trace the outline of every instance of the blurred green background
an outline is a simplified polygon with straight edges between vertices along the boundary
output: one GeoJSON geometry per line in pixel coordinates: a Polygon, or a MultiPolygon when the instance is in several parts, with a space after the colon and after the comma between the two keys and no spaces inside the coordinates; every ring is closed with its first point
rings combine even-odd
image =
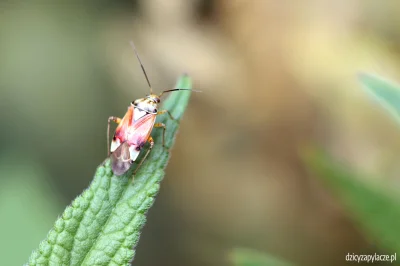
{"type": "Polygon", "coordinates": [[[400,81],[400,4],[399,0],[317,1],[229,1],[225,0],[59,1],[38,1],[0,1],[0,246],[1,265],[22,265],[38,245],[67,204],[87,187],[96,168],[106,157],[106,129],[108,116],[123,116],[130,102],[148,93],[146,82],[128,40],[134,40],[155,91],[172,88],[179,74],[186,71],[193,77],[194,87],[204,93],[193,95],[183,121],[161,191],[150,213],[137,250],[135,264],[145,266],[168,265],[230,265],[227,254],[235,247],[243,246],[271,253],[303,265],[344,265],[347,252],[363,254],[372,249],[369,241],[349,219],[343,208],[310,173],[298,155],[299,147],[314,142],[354,169],[377,177],[386,186],[400,188],[398,158],[400,151],[400,129],[381,108],[371,102],[357,84],[356,73],[361,70],[378,73],[400,81]]]}

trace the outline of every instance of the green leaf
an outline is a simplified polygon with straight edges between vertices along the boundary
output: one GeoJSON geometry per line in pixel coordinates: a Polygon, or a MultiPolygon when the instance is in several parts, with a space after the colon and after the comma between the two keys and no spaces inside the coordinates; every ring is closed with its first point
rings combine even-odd
{"type": "Polygon", "coordinates": [[[230,255],[230,259],[235,266],[289,266],[294,265],[290,263],[277,258],[269,254],[262,253],[254,250],[243,248],[237,248],[232,251],[230,255]]]}
{"type": "MultiPolygon", "coordinates": [[[[141,230],[146,221],[146,213],[153,204],[160,187],[159,183],[162,179],[169,157],[168,147],[173,145],[179,122],[187,106],[191,92],[187,91],[173,92],[163,105],[178,121],[170,120],[167,114],[156,118],[166,124],[166,148],[162,148],[162,129],[153,129],[155,144],[153,149],[135,176],[132,184],[131,180],[133,169],[121,176],[114,176],[112,172],[109,158],[97,169],[93,181],[88,188],[67,207],[61,217],[56,221],[53,229],[48,233],[47,237],[33,253],[29,260],[29,265],[129,265],[135,254],[135,247],[138,242],[141,230]]],[[[178,80],[177,88],[191,89],[191,79],[185,75],[178,80]]]]}
{"type": "Polygon", "coordinates": [[[309,166],[327,185],[340,200],[344,205],[351,217],[372,240],[374,245],[380,246],[396,252],[400,252],[400,203],[399,199],[392,197],[390,191],[376,184],[374,185],[366,182],[362,182],[360,177],[336,163],[321,151],[309,150],[305,157],[305,161],[309,166]]]}
{"type": "Polygon", "coordinates": [[[379,76],[375,76],[370,74],[363,73],[359,75],[359,80],[367,92],[376,100],[396,118],[397,118],[400,123],[400,86],[379,76]]]}

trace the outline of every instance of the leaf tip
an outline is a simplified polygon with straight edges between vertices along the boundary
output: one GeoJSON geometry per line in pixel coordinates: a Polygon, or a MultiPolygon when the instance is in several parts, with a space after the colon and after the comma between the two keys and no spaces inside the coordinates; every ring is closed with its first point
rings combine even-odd
{"type": "Polygon", "coordinates": [[[192,80],[190,76],[186,73],[183,73],[178,79],[178,81],[176,87],[177,88],[187,88],[191,89],[192,85],[192,80]]]}

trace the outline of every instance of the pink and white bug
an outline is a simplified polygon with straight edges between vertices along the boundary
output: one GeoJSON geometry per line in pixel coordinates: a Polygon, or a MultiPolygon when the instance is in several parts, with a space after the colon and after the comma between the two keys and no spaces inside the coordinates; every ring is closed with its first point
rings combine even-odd
{"type": "Polygon", "coordinates": [[[132,41],[130,43],[134,50],[150,89],[150,94],[143,98],[132,101],[126,113],[122,119],[114,116],[109,117],[108,122],[107,134],[108,152],[109,156],[111,152],[112,169],[115,175],[119,176],[126,172],[137,158],[146,142],[150,143],[150,147],[141,161],[138,165],[134,173],[135,174],[146,158],[154,146],[154,140],[150,135],[154,127],[159,128],[163,128],[163,148],[165,144],[165,137],[166,125],[163,123],[155,123],[157,115],[168,113],[171,119],[175,120],[168,110],[164,110],[158,111],[158,105],[161,101],[160,98],[164,93],[169,92],[190,89],[174,89],[163,91],[160,95],[153,94],[151,85],[143,65],[132,41]],[[118,124],[113,137],[110,148],[109,142],[110,130],[110,122],[112,121],[118,124]]]}

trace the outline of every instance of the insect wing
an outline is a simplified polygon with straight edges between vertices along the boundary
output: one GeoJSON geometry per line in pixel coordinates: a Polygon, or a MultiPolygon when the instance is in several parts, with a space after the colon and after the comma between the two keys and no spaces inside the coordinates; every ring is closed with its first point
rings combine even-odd
{"type": "Polygon", "coordinates": [[[142,147],[144,146],[150,135],[156,119],[156,115],[152,114],[147,114],[135,121],[133,121],[133,113],[135,110],[129,107],[128,111],[117,128],[114,135],[116,140],[113,140],[112,145],[112,153],[111,155],[112,169],[115,175],[119,176],[127,172],[138,156],[142,147]]]}
{"type": "Polygon", "coordinates": [[[137,147],[141,147],[145,144],[148,139],[150,135],[156,119],[156,115],[154,114],[147,114],[133,123],[132,126],[129,131],[128,136],[128,141],[130,145],[133,145],[137,147]]]}
{"type": "Polygon", "coordinates": [[[114,136],[111,143],[110,151],[113,152],[121,145],[121,143],[125,142],[127,139],[128,132],[131,124],[133,112],[133,108],[129,107],[127,112],[118,125],[115,131],[114,136]]]}
{"type": "Polygon", "coordinates": [[[125,141],[127,136],[127,134],[132,123],[133,112],[133,108],[129,106],[128,110],[118,126],[117,127],[115,131],[115,137],[121,140],[121,143],[125,141]]]}
{"type": "Polygon", "coordinates": [[[129,144],[126,142],[124,142],[112,153],[111,158],[112,169],[115,175],[119,176],[123,174],[127,171],[128,171],[132,163],[129,150],[129,144]]]}

